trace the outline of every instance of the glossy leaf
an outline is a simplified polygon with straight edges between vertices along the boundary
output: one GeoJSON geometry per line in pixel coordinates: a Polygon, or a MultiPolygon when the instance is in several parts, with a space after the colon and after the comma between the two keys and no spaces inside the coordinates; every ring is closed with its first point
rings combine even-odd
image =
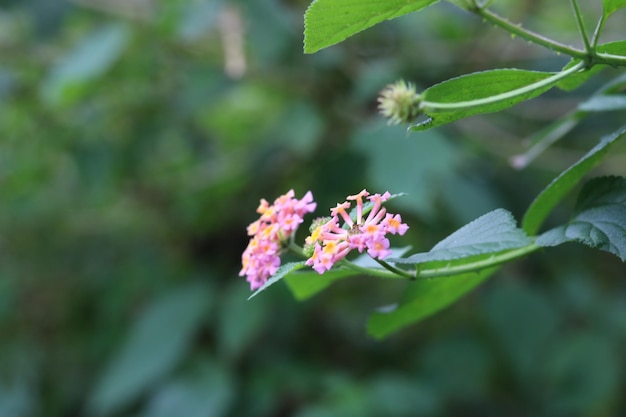
{"type": "Polygon", "coordinates": [[[619,257],[622,261],[626,261],[626,179],[621,177],[600,177],[590,181],[584,186],[579,195],[574,218],[565,225],[550,230],[537,238],[537,244],[541,246],[555,246],[566,242],[575,241],[609,252],[619,257]]]}
{"type": "Polygon", "coordinates": [[[184,356],[192,340],[194,334],[199,328],[210,304],[208,289],[203,284],[189,285],[158,299],[144,310],[132,327],[126,340],[119,352],[115,355],[97,384],[88,403],[89,414],[104,416],[114,414],[131,402],[145,390],[171,371],[184,356]]]}
{"type": "Polygon", "coordinates": [[[626,0],[602,0],[603,6],[603,13],[605,17],[605,18],[609,16],[618,10],[626,7],[626,0]]]}
{"type": "MultiPolygon", "coordinates": [[[[486,259],[497,253],[530,245],[532,241],[522,230],[516,227],[515,219],[507,210],[497,209],[480,217],[452,234],[434,246],[430,252],[417,254],[404,258],[390,258],[390,262],[406,264],[418,264],[428,267],[443,267],[455,263],[461,264],[486,259]]],[[[388,310],[375,313],[371,316],[368,325],[368,333],[377,338],[381,338],[410,324],[415,323],[446,307],[482,282],[497,270],[497,266],[477,272],[466,273],[432,279],[420,279],[410,284],[401,303],[388,310]]]]}
{"type": "Polygon", "coordinates": [[[530,238],[520,229],[516,227],[516,223],[511,213],[503,209],[498,209],[484,215],[464,226],[437,244],[429,252],[415,254],[406,258],[393,258],[388,260],[391,262],[405,264],[421,264],[436,261],[448,261],[472,257],[479,255],[490,254],[526,246],[532,243],[530,238]]]}
{"type": "Polygon", "coordinates": [[[373,313],[368,320],[368,334],[376,338],[381,339],[407,326],[418,322],[448,306],[491,276],[497,269],[497,267],[476,272],[435,279],[419,279],[409,285],[403,299],[398,305],[373,313]]]}
{"type": "MultiPolygon", "coordinates": [[[[554,75],[554,73],[546,72],[529,71],[514,69],[500,69],[474,73],[451,79],[435,85],[425,90],[422,96],[425,101],[439,103],[455,103],[483,99],[512,91],[536,83],[554,75]]],[[[469,116],[500,111],[526,100],[536,97],[551,88],[556,82],[538,89],[503,100],[488,104],[462,108],[453,110],[441,109],[432,109],[426,108],[425,113],[428,119],[411,127],[412,131],[421,131],[452,122],[469,116]]]]}
{"type": "Polygon", "coordinates": [[[552,210],[571,189],[576,186],[581,179],[605,157],[612,145],[626,134],[626,125],[617,131],[603,138],[599,143],[577,162],[561,174],[548,185],[535,199],[527,210],[522,221],[522,227],[524,231],[530,235],[536,234],[541,225],[552,210]]]}
{"type": "Polygon", "coordinates": [[[248,300],[250,300],[261,292],[265,290],[269,287],[281,280],[287,275],[306,266],[304,262],[293,262],[285,264],[281,265],[275,274],[268,279],[263,286],[257,289],[253,294],[249,296],[248,300]]]}
{"type": "Polygon", "coordinates": [[[350,0],[314,0],[305,13],[304,53],[313,53],[319,50],[340,42],[351,36],[385,20],[393,19],[420,10],[437,2],[439,0],[378,0],[372,1],[350,0]]]}

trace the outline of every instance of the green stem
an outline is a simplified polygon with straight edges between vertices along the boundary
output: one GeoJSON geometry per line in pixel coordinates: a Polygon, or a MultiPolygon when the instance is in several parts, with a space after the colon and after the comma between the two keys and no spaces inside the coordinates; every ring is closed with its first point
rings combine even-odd
{"type": "MultiPolygon", "coordinates": [[[[517,169],[522,169],[526,167],[550,146],[569,132],[582,120],[590,114],[591,112],[575,109],[558,121],[544,129],[533,135],[530,140],[531,146],[525,153],[513,156],[510,160],[511,165],[517,169]]],[[[597,90],[591,97],[595,97],[613,93],[623,88],[626,84],[626,72],[608,82],[597,90]]]]}
{"type": "Polygon", "coordinates": [[[574,13],[576,17],[578,28],[581,35],[582,36],[586,51],[589,56],[593,56],[594,51],[589,40],[584,24],[583,18],[579,8],[577,0],[570,0],[574,13]]]}
{"type": "Polygon", "coordinates": [[[524,28],[518,24],[514,24],[502,17],[485,8],[474,8],[471,11],[480,16],[487,21],[502,28],[510,33],[528,41],[544,47],[554,51],[568,55],[574,58],[578,58],[584,60],[588,59],[588,53],[566,45],[524,28]]]}
{"type": "Polygon", "coordinates": [[[548,148],[578,125],[584,114],[578,110],[574,110],[555,123],[533,135],[530,141],[532,145],[525,153],[513,156],[510,160],[511,165],[515,168],[520,170],[525,168],[548,148]]]}
{"type": "Polygon", "coordinates": [[[415,279],[415,275],[409,272],[393,266],[383,260],[382,260],[374,258],[373,259],[382,266],[389,271],[390,271],[397,275],[410,279],[415,279]]]}
{"type": "Polygon", "coordinates": [[[363,274],[384,278],[403,279],[430,278],[454,275],[485,269],[494,266],[516,259],[538,250],[540,247],[533,243],[523,247],[493,255],[489,258],[454,266],[447,266],[439,268],[425,269],[417,269],[415,273],[411,273],[407,271],[396,268],[383,261],[376,260],[388,270],[363,267],[344,259],[339,263],[348,268],[363,274]]]}
{"type": "Polygon", "coordinates": [[[412,274],[406,273],[406,275],[399,275],[395,272],[379,269],[363,267],[353,263],[344,258],[339,263],[344,266],[357,272],[367,275],[374,276],[382,278],[405,279],[416,279],[412,274]]]}
{"type": "Polygon", "coordinates": [[[594,33],[592,37],[592,45],[593,49],[595,49],[599,40],[601,32],[604,26],[605,20],[605,16],[603,13],[596,26],[594,33]]]}
{"type": "Polygon", "coordinates": [[[459,265],[432,269],[419,270],[415,272],[418,278],[429,278],[454,275],[480,270],[507,262],[526,255],[535,251],[541,248],[533,243],[532,244],[513,250],[498,254],[486,259],[459,265]]]}
{"type": "Polygon", "coordinates": [[[605,53],[597,52],[594,56],[594,64],[605,64],[619,66],[626,66],[626,56],[616,55],[605,53]]]}
{"type": "Polygon", "coordinates": [[[523,87],[504,93],[480,99],[450,103],[446,103],[422,101],[420,106],[423,109],[461,110],[461,109],[485,105],[507,100],[539,89],[554,83],[582,69],[587,65],[583,61],[567,69],[535,83],[523,87]]]}
{"type": "Polygon", "coordinates": [[[306,259],[307,258],[304,253],[304,249],[293,241],[293,235],[292,237],[288,243],[287,248],[295,253],[300,256],[306,259]]]}

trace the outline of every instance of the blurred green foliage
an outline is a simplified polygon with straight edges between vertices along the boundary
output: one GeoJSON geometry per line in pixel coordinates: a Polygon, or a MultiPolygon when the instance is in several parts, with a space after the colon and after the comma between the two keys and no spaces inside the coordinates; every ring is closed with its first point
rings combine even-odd
{"type": "MultiPolygon", "coordinates": [[[[358,277],[341,282],[306,303],[297,303],[282,283],[249,302],[247,282],[237,276],[247,239],[245,232],[260,198],[272,199],[293,187],[298,196],[311,189],[322,211],[365,187],[375,192],[409,193],[392,203],[412,227],[398,244],[425,250],[464,223],[500,206],[519,216],[542,187],[618,123],[623,114],[602,115],[584,122],[562,145],[545,154],[532,168],[517,173],[505,161],[523,148],[523,137],[575,106],[571,95],[555,92],[501,114],[473,118],[418,135],[385,126],[375,112],[376,93],[401,75],[425,87],[462,73],[506,65],[553,71],[566,61],[518,42],[445,4],[377,26],[344,43],[314,55],[302,54],[302,16],[308,1],[223,1],[11,0],[0,5],[0,417],[57,416],[259,416],[336,417],[492,415],[529,416],[617,415],[624,412],[626,325],[625,265],[609,255],[570,245],[506,266],[487,284],[441,314],[382,343],[367,339],[364,330],[367,311],[395,299],[405,284],[358,277]]],[[[505,14],[536,29],[559,30],[559,38],[576,43],[576,28],[563,1],[501,1],[505,14]]],[[[604,172],[625,175],[623,146],[607,160],[604,172]]]]}

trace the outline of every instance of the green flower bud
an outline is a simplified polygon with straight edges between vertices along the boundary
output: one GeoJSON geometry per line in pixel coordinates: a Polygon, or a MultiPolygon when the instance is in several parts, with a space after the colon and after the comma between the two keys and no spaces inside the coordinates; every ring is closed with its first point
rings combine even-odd
{"type": "Polygon", "coordinates": [[[305,243],[303,250],[306,257],[311,257],[314,251],[316,243],[318,243],[321,231],[322,231],[322,226],[330,221],[332,219],[329,217],[319,217],[314,220],[309,228],[311,235],[306,238],[305,243]]]}
{"type": "Polygon", "coordinates": [[[403,80],[400,80],[387,86],[382,90],[378,99],[379,104],[378,108],[381,114],[388,119],[388,124],[393,124],[408,123],[414,120],[421,112],[420,108],[421,96],[417,94],[414,85],[403,80]]]}

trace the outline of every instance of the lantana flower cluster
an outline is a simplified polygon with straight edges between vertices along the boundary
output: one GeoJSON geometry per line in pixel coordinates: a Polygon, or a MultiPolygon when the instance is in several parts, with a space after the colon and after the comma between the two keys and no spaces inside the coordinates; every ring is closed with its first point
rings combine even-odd
{"type": "Polygon", "coordinates": [[[259,288],[277,271],[281,264],[280,255],[288,238],[292,236],[303,221],[304,214],[315,211],[316,205],[310,190],[299,200],[294,198],[295,192],[291,190],[277,198],[271,206],[265,199],[261,199],[257,212],[261,215],[259,219],[249,225],[247,229],[248,235],[252,236],[242,256],[242,268],[239,275],[246,276],[252,290],[259,288]]]}
{"type": "MultiPolygon", "coordinates": [[[[356,195],[348,196],[347,200],[330,210],[331,217],[317,219],[311,228],[311,235],[306,238],[304,249],[296,251],[308,258],[305,263],[321,275],[354,250],[361,253],[365,251],[373,258],[381,261],[391,254],[390,245],[387,234],[403,235],[410,228],[402,221],[401,215],[388,213],[382,204],[392,196],[388,193],[371,195],[365,189],[356,195]],[[354,214],[348,213],[354,203],[354,214]]],[[[247,231],[251,239],[242,256],[241,276],[246,276],[252,290],[262,287],[268,279],[277,272],[281,264],[280,256],[288,239],[292,237],[303,220],[304,215],[315,210],[316,206],[310,190],[299,200],[294,197],[294,190],[277,198],[272,205],[262,198],[257,212],[261,215],[259,219],[248,226],[247,231]]]]}
{"type": "Polygon", "coordinates": [[[381,204],[391,198],[389,193],[371,195],[365,189],[359,193],[348,197],[346,202],[339,204],[331,210],[331,219],[317,226],[306,240],[307,248],[313,248],[313,253],[305,263],[320,274],[331,269],[335,263],[346,257],[349,252],[355,249],[359,252],[366,251],[373,258],[382,260],[391,254],[390,243],[386,234],[396,234],[403,235],[408,229],[408,225],[402,223],[401,215],[388,213],[381,204]],[[364,219],[364,198],[373,203],[369,214],[364,219]],[[348,211],[351,207],[352,202],[356,203],[356,219],[352,219],[348,211]],[[343,225],[339,224],[342,219],[343,225]]]}

